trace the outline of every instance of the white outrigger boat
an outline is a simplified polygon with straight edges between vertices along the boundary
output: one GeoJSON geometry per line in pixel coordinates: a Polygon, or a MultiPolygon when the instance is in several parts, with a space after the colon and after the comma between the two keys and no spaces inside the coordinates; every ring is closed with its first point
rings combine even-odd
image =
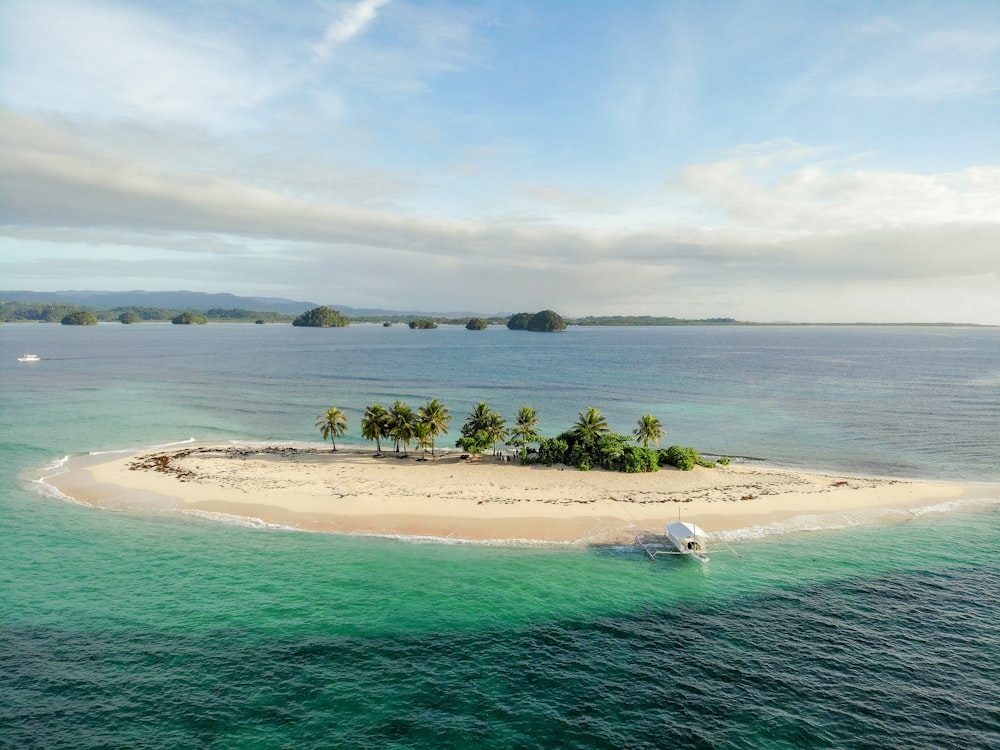
{"type": "Polygon", "coordinates": [[[680,521],[665,525],[664,534],[657,534],[646,532],[637,536],[636,541],[643,549],[650,558],[655,560],[659,555],[685,555],[703,564],[709,561],[705,540],[705,533],[696,524],[680,521]]]}
{"type": "Polygon", "coordinates": [[[677,550],[682,554],[688,555],[702,563],[709,562],[704,542],[705,534],[696,524],[678,521],[666,526],[665,530],[668,538],[677,550]]]}
{"type": "Polygon", "coordinates": [[[40,361],[40,357],[37,354],[27,353],[17,358],[19,362],[35,362],[40,361]]]}

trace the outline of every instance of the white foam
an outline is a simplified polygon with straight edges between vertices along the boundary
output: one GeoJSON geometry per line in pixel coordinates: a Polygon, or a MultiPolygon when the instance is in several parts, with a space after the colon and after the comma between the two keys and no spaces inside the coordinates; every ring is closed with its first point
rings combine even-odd
{"type": "Polygon", "coordinates": [[[193,510],[180,510],[182,514],[229,525],[255,529],[295,531],[309,531],[298,527],[271,523],[255,517],[191,509],[193,510]]]}
{"type": "Polygon", "coordinates": [[[445,537],[425,535],[409,535],[385,532],[331,532],[351,536],[386,539],[417,544],[435,544],[503,547],[580,547],[580,541],[558,541],[525,539],[527,538],[468,539],[457,537],[445,537]]]}
{"type": "Polygon", "coordinates": [[[63,473],[68,469],[65,468],[71,456],[67,454],[61,458],[53,460],[51,463],[40,466],[38,470],[46,477],[54,476],[63,473]]]}
{"type": "Polygon", "coordinates": [[[424,535],[410,535],[388,532],[349,532],[327,531],[319,532],[295,526],[271,523],[256,517],[192,509],[178,511],[182,514],[227,525],[260,530],[290,531],[308,533],[326,533],[344,536],[384,539],[416,544],[433,544],[512,547],[568,547],[579,546],[578,542],[572,541],[564,542],[524,539],[470,539],[424,535]]]}
{"type": "Polygon", "coordinates": [[[49,498],[77,505],[89,507],[96,507],[91,504],[77,499],[65,494],[45,480],[49,477],[42,477],[29,480],[28,489],[36,494],[49,498]]]}
{"type": "Polygon", "coordinates": [[[309,448],[323,447],[326,443],[311,442],[313,443],[296,440],[242,440],[232,439],[227,441],[228,445],[239,446],[277,446],[296,447],[303,446],[309,448]]]}
{"type": "Polygon", "coordinates": [[[197,442],[197,438],[191,437],[187,439],[160,444],[154,444],[137,448],[128,448],[100,451],[91,451],[86,455],[93,456],[128,454],[151,450],[167,448],[197,442]]]}
{"type": "Polygon", "coordinates": [[[907,510],[915,517],[933,513],[944,513],[971,509],[977,507],[984,507],[996,505],[1000,505],[1000,498],[962,498],[937,504],[909,509],[907,510]]]}
{"type": "Polygon", "coordinates": [[[902,521],[933,513],[947,513],[1000,504],[1000,498],[963,498],[926,506],[920,506],[912,508],[871,508],[847,512],[795,516],[778,522],[707,534],[708,538],[726,542],[752,540],[780,534],[834,530],[852,527],[865,526],[902,521]]]}

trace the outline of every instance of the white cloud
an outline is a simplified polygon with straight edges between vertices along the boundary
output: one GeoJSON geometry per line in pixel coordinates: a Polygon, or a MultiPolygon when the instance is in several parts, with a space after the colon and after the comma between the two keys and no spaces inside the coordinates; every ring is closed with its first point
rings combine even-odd
{"type": "Polygon", "coordinates": [[[318,60],[327,58],[335,47],[348,41],[358,35],[375,20],[379,8],[387,4],[391,0],[362,0],[349,6],[340,16],[330,23],[325,32],[322,41],[312,48],[318,60]]]}
{"type": "Polygon", "coordinates": [[[244,179],[180,171],[152,162],[114,157],[75,142],[70,133],[9,118],[4,121],[0,206],[6,236],[29,242],[99,243],[108,247],[146,247],[154,254],[141,266],[149,271],[161,262],[164,271],[149,276],[170,278],[160,253],[184,256],[206,281],[255,275],[263,283],[309,288],[333,269],[345,285],[346,305],[390,304],[367,299],[393,293],[397,304],[416,309],[422,304],[416,289],[424,283],[451,290],[449,307],[503,309],[515,299],[562,307],[583,314],[600,309],[663,312],[665,299],[686,301],[684,314],[731,315],[804,318],[802,313],[768,314],[748,302],[726,303],[760,289],[769,299],[802,305],[802,289],[864,288],[881,279],[889,288],[947,286],[950,278],[1000,279],[1000,167],[986,166],[939,174],[921,175],[857,169],[853,160],[810,160],[818,151],[787,140],[741,146],[722,161],[685,167],[668,193],[647,200],[645,215],[615,215],[613,201],[577,202],[581,196],[543,189],[540,198],[561,201],[560,220],[534,224],[486,216],[460,222],[432,214],[367,208],[345,194],[314,198],[244,179]],[[714,219],[700,222],[664,219],[677,211],[678,202],[714,219]],[[593,213],[603,208],[604,222],[576,221],[593,213]],[[476,279],[490,278],[488,289],[477,288],[476,279]],[[383,279],[378,286],[357,283],[375,277],[383,279]]]}
{"type": "Polygon", "coordinates": [[[212,127],[230,123],[275,95],[285,85],[278,65],[265,63],[259,51],[253,55],[223,35],[180,26],[164,18],[118,6],[84,1],[69,3],[45,0],[15,4],[4,14],[4,64],[0,69],[0,98],[21,111],[45,112],[57,111],[74,116],[108,118],[162,119],[212,127]]]}

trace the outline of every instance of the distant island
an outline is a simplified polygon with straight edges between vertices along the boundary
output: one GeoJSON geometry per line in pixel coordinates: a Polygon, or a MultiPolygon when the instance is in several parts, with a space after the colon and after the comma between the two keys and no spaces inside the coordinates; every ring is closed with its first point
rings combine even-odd
{"type": "Polygon", "coordinates": [[[553,310],[544,310],[534,314],[526,313],[518,313],[511,317],[507,324],[508,330],[524,330],[538,332],[555,332],[565,330],[567,326],[565,319],[553,310]]]}
{"type": "Polygon", "coordinates": [[[371,323],[389,327],[395,324],[406,324],[415,329],[431,329],[441,325],[462,326],[475,331],[485,330],[491,326],[504,326],[513,330],[554,332],[573,326],[589,327],[666,326],[801,326],[805,325],[854,326],[968,326],[973,324],[944,322],[930,323],[881,323],[861,322],[803,323],[791,321],[749,322],[730,317],[682,318],[670,316],[620,315],[565,317],[550,309],[535,313],[437,313],[325,306],[281,298],[253,297],[193,292],[113,292],[80,291],[40,292],[16,290],[0,290],[0,322],[51,322],[69,325],[92,325],[98,322],[119,322],[126,325],[147,322],[174,322],[178,324],[193,324],[219,322],[280,323],[311,327],[342,327],[350,323],[371,323]]]}
{"type": "Polygon", "coordinates": [[[65,315],[60,321],[62,325],[95,325],[99,322],[96,316],[90,312],[85,310],[78,310],[65,315]]]}
{"type": "Polygon", "coordinates": [[[348,325],[349,321],[340,311],[329,308],[325,306],[321,306],[307,311],[295,318],[292,322],[292,326],[303,327],[344,327],[348,325]]]}

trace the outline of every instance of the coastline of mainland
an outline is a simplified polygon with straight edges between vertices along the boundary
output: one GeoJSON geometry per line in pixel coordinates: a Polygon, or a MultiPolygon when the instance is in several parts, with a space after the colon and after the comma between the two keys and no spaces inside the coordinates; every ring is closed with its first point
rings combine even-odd
{"type": "Polygon", "coordinates": [[[343,447],[336,451],[308,446],[192,443],[125,454],[74,457],[67,461],[61,473],[39,479],[76,502],[109,509],[181,512],[225,521],[321,532],[505,544],[630,544],[641,531],[655,531],[679,517],[699,524],[705,531],[733,538],[749,531],[771,528],[831,528],[858,523],[909,519],[920,509],[978,496],[1000,497],[1000,485],[982,489],[952,483],[811,473],[763,466],[738,464],[682,471],[667,467],[656,472],[632,474],[602,470],[582,471],[571,467],[529,465],[448,451],[433,458],[413,454],[404,458],[363,448],[343,447]]]}

